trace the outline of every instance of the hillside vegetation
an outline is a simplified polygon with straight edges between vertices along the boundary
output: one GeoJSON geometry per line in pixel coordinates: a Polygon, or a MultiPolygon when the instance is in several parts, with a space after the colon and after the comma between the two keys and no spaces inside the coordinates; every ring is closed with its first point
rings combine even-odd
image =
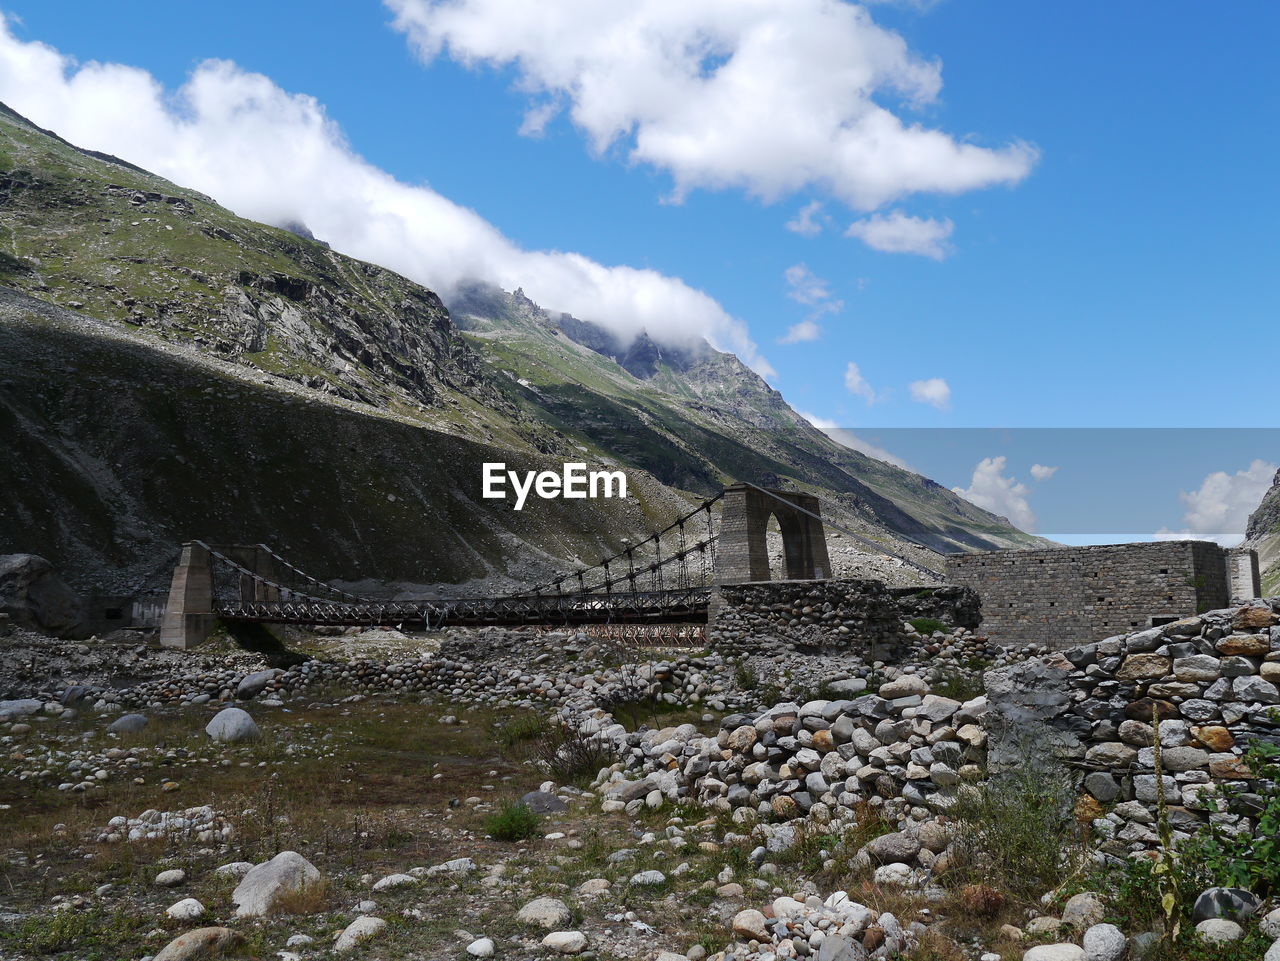
{"type": "Polygon", "coordinates": [[[452,314],[434,293],[386,269],[345,257],[305,233],[252,222],[123,160],[81,150],[2,107],[0,114],[0,282],[6,291],[0,315],[0,421],[13,456],[0,469],[0,480],[14,493],[0,523],[0,550],[43,552],[81,583],[104,584],[112,570],[154,568],[183,538],[270,541],[322,576],[360,575],[417,582],[460,581],[525,567],[548,568],[597,557],[735,479],[810,490],[823,497],[824,509],[890,547],[913,543],[944,551],[1030,544],[1037,540],[926,479],[842,447],[815,429],[737,358],[699,342],[672,348],[643,336],[624,344],[590,321],[550,314],[524,297],[477,284],[456,297],[452,314]],[[558,516],[553,506],[520,516],[476,504],[482,460],[552,466],[568,458],[625,466],[641,496],[626,508],[602,503],[558,516]]]}

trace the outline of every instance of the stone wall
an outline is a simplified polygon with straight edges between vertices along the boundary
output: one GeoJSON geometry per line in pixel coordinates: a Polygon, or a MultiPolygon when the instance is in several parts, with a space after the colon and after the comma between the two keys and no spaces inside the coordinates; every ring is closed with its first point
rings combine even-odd
{"type": "Polygon", "coordinates": [[[1242,756],[1251,742],[1260,740],[1280,745],[1280,598],[1265,605],[1211,611],[1164,625],[1111,638],[986,674],[988,766],[993,773],[1057,759],[1080,772],[1084,798],[1076,814],[1092,818],[1095,831],[1109,840],[1105,847],[1118,855],[1155,844],[1153,809],[1157,798],[1153,719],[1158,717],[1163,757],[1163,790],[1174,828],[1183,835],[1192,833],[1210,818],[1209,802],[1225,783],[1247,784],[1251,776],[1242,756]]]}
{"type": "Polygon", "coordinates": [[[919,617],[933,617],[953,627],[976,627],[980,618],[980,601],[971,589],[956,587],[890,589],[877,580],[826,580],[822,581],[783,581],[719,586],[713,595],[709,615],[708,640],[715,649],[750,651],[787,647],[859,651],[881,658],[891,658],[905,640],[902,621],[919,617]]]}
{"type": "Polygon", "coordinates": [[[1232,601],[1226,550],[1203,540],[1161,542],[1023,551],[995,551],[948,557],[948,580],[975,589],[982,598],[984,631],[1003,643],[1041,643],[1060,649],[1175,619],[1187,612],[1226,607],[1232,601]]]}

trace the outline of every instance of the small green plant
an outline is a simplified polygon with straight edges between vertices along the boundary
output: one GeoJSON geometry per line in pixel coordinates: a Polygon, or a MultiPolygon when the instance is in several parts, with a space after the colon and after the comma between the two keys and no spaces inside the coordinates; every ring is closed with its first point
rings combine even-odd
{"type": "Polygon", "coordinates": [[[985,689],[981,673],[971,673],[955,667],[936,669],[931,676],[930,689],[933,694],[961,701],[968,701],[984,693],[985,689]]]}
{"type": "Polygon", "coordinates": [[[540,832],[540,817],[522,802],[508,801],[503,804],[496,813],[489,817],[486,822],[486,833],[495,840],[514,842],[537,836],[540,832]]]}
{"type": "Polygon", "coordinates": [[[0,929],[0,946],[8,945],[23,953],[36,956],[57,954],[71,950],[90,953],[96,948],[114,956],[120,956],[129,940],[140,933],[145,922],[141,916],[135,917],[126,912],[112,912],[96,907],[90,910],[67,910],[43,912],[27,918],[12,929],[0,929]]]}
{"type": "Polygon", "coordinates": [[[1157,800],[1157,828],[1161,846],[1153,860],[1152,875],[1158,889],[1166,939],[1173,940],[1179,936],[1185,912],[1185,898],[1182,891],[1179,867],[1173,843],[1164,788],[1164,776],[1162,760],[1162,745],[1159,729],[1159,710],[1155,707],[1152,718],[1154,763],[1157,800]]]}
{"type": "Polygon", "coordinates": [[[945,632],[950,629],[945,623],[938,619],[930,617],[921,617],[908,620],[908,622],[916,632],[927,636],[937,631],[945,632]]]}
{"type": "Polygon", "coordinates": [[[742,691],[755,691],[759,685],[760,681],[758,674],[748,663],[744,661],[738,665],[735,671],[734,678],[737,688],[742,691]]]}
{"type": "Polygon", "coordinates": [[[1247,795],[1240,787],[1224,784],[1222,800],[1208,800],[1209,809],[1215,813],[1230,813],[1249,817],[1255,824],[1253,831],[1233,831],[1224,825],[1212,823],[1207,830],[1183,846],[1185,857],[1196,859],[1212,877],[1215,883],[1247,888],[1264,898],[1280,894],[1280,746],[1256,739],[1247,748],[1244,761],[1253,777],[1253,791],[1247,795]]]}

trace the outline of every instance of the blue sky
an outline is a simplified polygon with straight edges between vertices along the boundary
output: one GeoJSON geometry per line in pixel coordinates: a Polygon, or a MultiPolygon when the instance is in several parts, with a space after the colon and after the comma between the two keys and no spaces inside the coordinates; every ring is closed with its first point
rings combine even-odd
{"type": "MultiPolygon", "coordinates": [[[[747,56],[742,25],[788,30],[842,24],[851,46],[828,65],[757,54],[749,74],[761,87],[729,99],[654,95],[644,59],[597,62],[586,0],[481,0],[362,2],[89,3],[5,0],[9,20],[0,49],[0,97],[82,145],[111,149],[263,220],[296,212],[339,249],[382,262],[442,289],[460,274],[490,265],[499,282],[523,282],[538,301],[621,327],[703,331],[765,371],[793,405],[825,423],[854,427],[1272,426],[1275,381],[1266,368],[1280,312],[1276,245],[1280,8],[1268,0],[1209,6],[1184,0],[1161,4],[982,2],[874,3],[856,24],[840,0],[683,4],[647,0],[626,6],[681,41],[717,35],[700,78],[747,56]],[[835,156],[839,129],[820,130],[847,91],[823,86],[835,66],[858,66],[862,55],[880,74],[858,91],[908,132],[916,125],[971,155],[918,160],[915,141],[903,135],[900,161],[869,174],[835,156]],[[632,102],[638,123],[597,152],[590,141],[610,120],[569,115],[591,86],[618,94],[603,111],[632,102]],[[898,218],[909,228],[870,244],[846,233],[851,224],[898,218]],[[530,109],[549,102],[562,108],[535,137],[520,134],[530,109]],[[807,206],[824,229],[812,236],[787,228],[807,206]],[[774,146],[728,123],[746,118],[754,131],[781,131],[774,146]],[[687,142],[702,130],[727,136],[720,146],[687,142]],[[787,129],[811,149],[788,150],[787,129]],[[778,96],[809,83],[817,95],[778,96]],[[191,100],[198,73],[205,110],[191,100]]],[[[1243,451],[1221,470],[1246,471],[1255,456],[1280,461],[1280,450],[1243,451]]]]}

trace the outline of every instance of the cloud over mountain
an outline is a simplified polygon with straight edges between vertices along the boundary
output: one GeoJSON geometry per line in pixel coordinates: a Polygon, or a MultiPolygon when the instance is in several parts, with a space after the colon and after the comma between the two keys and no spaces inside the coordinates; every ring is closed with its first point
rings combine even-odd
{"type": "Polygon", "coordinates": [[[76,144],[124,157],[176,182],[203,191],[240,215],[275,224],[302,223],[341,252],[389,267],[446,295],[465,280],[485,280],[509,289],[520,287],[542,305],[596,321],[626,338],[645,328],[655,339],[682,343],[703,336],[720,348],[733,351],[765,376],[773,373],[741,323],[705,292],[651,269],[604,265],[576,252],[523,250],[477,213],[424,186],[404,183],[357,155],[317,99],[284,90],[267,77],[219,59],[200,63],[179,90],[168,90],[145,70],[120,64],[91,62],[80,64],[50,46],[16,38],[8,20],[0,19],[0,101],[76,144]]]}

